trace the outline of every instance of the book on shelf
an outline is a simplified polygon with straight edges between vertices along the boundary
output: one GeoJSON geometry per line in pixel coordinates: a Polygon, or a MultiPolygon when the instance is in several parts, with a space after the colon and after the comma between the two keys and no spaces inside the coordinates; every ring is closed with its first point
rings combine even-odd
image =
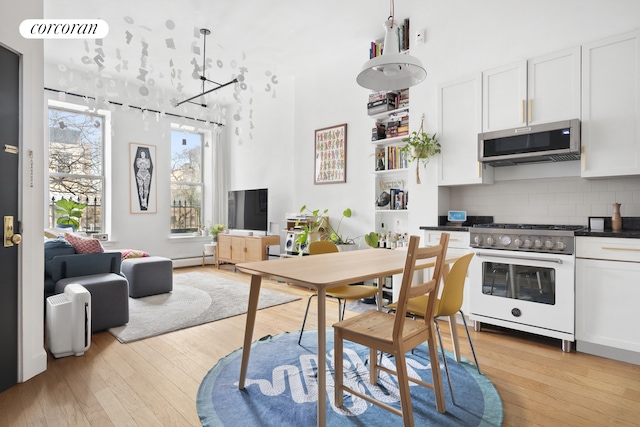
{"type": "MultiPolygon", "coordinates": [[[[399,20],[394,23],[396,30],[398,41],[398,48],[399,52],[407,51],[410,47],[410,22],[409,18],[405,18],[401,24],[399,20]]],[[[370,42],[369,55],[369,59],[374,58],[383,54],[384,48],[384,43],[375,41],[370,42]]]]}
{"type": "MultiPolygon", "coordinates": [[[[380,158],[384,158],[384,163],[385,167],[381,169],[375,169],[378,170],[389,170],[404,169],[408,167],[408,157],[406,152],[402,151],[402,147],[398,146],[387,146],[386,148],[380,147],[376,149],[376,159],[380,158]]],[[[376,167],[378,166],[379,162],[377,162],[376,167]]]]}
{"type": "Polygon", "coordinates": [[[389,192],[391,201],[390,204],[390,209],[395,210],[403,210],[407,208],[407,202],[406,193],[404,190],[391,188],[389,192]]]}
{"type": "Polygon", "coordinates": [[[386,128],[384,124],[376,124],[376,125],[372,130],[372,141],[376,141],[378,140],[385,139],[386,137],[386,128]]]}

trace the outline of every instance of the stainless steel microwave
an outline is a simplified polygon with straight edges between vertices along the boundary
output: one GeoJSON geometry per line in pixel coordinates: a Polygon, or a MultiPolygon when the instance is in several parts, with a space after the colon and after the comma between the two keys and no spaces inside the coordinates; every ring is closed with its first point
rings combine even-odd
{"type": "Polygon", "coordinates": [[[581,144],[580,139],[580,119],[569,120],[505,130],[482,133],[478,134],[478,161],[494,166],[507,166],[519,164],[576,160],[580,159],[581,144]]]}

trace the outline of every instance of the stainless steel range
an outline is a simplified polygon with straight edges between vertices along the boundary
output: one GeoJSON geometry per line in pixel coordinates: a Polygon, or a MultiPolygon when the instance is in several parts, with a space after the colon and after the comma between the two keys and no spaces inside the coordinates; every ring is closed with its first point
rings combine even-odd
{"type": "Polygon", "coordinates": [[[575,232],[584,227],[567,225],[502,224],[482,224],[470,228],[470,246],[475,255],[469,268],[470,292],[470,318],[475,321],[475,329],[480,331],[482,323],[490,324],[561,339],[563,351],[570,351],[575,338],[574,300],[575,296],[575,232]]]}

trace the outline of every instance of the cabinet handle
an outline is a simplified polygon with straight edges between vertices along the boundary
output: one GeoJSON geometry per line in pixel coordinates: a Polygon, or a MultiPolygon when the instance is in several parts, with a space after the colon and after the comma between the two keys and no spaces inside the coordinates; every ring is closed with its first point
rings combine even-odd
{"type": "Polygon", "coordinates": [[[524,123],[525,123],[525,102],[524,98],[521,102],[521,122],[524,123]]]}
{"type": "Polygon", "coordinates": [[[604,250],[623,251],[640,252],[640,248],[629,248],[611,247],[602,247],[600,248],[604,250]]]}
{"type": "Polygon", "coordinates": [[[587,146],[583,145],[581,147],[581,170],[584,171],[586,170],[586,147],[587,146]]]}
{"type": "Polygon", "coordinates": [[[482,176],[482,165],[479,161],[478,163],[478,178],[481,178],[482,176]]]}
{"type": "Polygon", "coordinates": [[[531,123],[532,119],[532,99],[529,99],[528,104],[528,122],[531,123]]]}

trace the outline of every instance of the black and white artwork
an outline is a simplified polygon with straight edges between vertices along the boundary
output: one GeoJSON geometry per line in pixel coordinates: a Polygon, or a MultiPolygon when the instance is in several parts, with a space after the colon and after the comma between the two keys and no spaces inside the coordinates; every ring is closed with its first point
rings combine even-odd
{"type": "Polygon", "coordinates": [[[156,186],[154,174],[155,158],[155,146],[130,143],[131,189],[130,188],[131,200],[131,213],[157,213],[156,198],[156,186]]]}

